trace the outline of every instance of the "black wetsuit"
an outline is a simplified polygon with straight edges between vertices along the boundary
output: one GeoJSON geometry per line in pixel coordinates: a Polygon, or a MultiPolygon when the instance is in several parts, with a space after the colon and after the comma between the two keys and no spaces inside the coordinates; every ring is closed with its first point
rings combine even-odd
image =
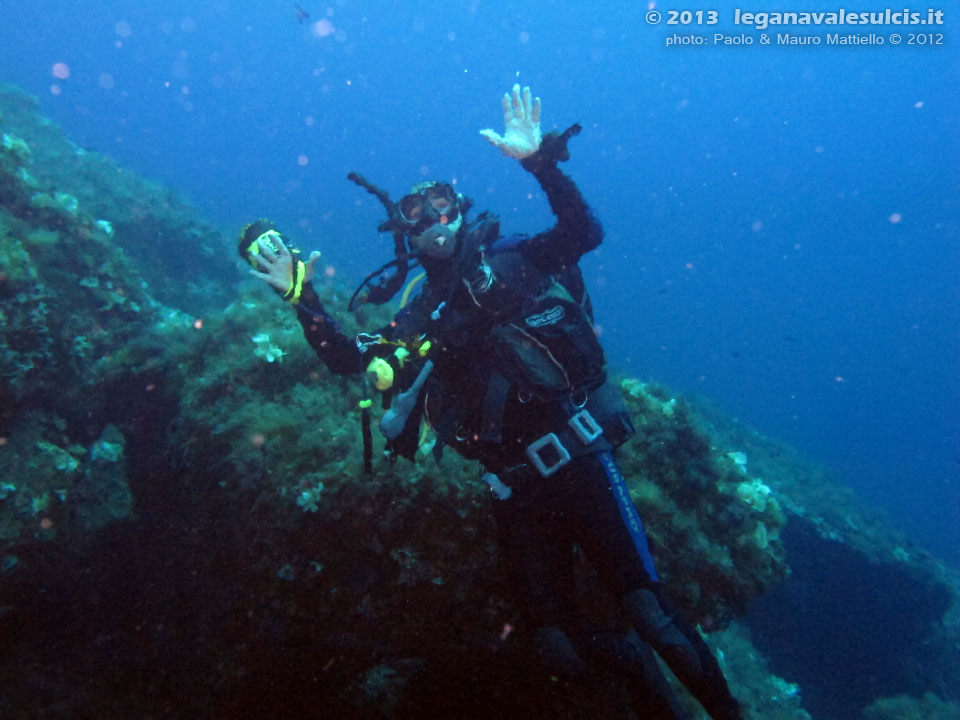
{"type": "MultiPolygon", "coordinates": [[[[635,678],[634,689],[646,717],[685,717],[672,701],[649,651],[643,644],[596,633],[572,610],[574,547],[579,545],[609,591],[624,602],[624,611],[643,639],[655,648],[716,719],[741,717],[716,662],[695,630],[664,608],[641,524],[611,455],[629,425],[613,402],[593,400],[612,397],[602,366],[602,354],[575,371],[578,386],[569,393],[544,400],[523,392],[502,377],[491,338],[496,328],[529,310],[529,298],[557,279],[589,319],[589,304],[577,264],[580,257],[600,244],[603,232],[572,181],[551,161],[534,157],[523,162],[541,184],[558,221],[552,229],[534,236],[499,237],[499,225],[488,219],[461,233],[457,255],[451,260],[421,259],[428,276],[424,290],[380,332],[387,340],[404,340],[424,334],[437,340],[429,355],[435,364],[418,405],[414,434],[424,414],[443,443],[468,458],[478,460],[512,490],[509,498],[493,502],[502,556],[515,597],[532,627],[542,629],[541,649],[560,668],[576,673],[598,662],[635,678]],[[533,465],[526,448],[550,432],[571,452],[572,459],[546,478],[533,465]],[[567,421],[584,406],[596,416],[605,433],[589,443],[577,440],[567,421]]],[[[362,372],[370,359],[324,310],[312,289],[305,289],[296,310],[308,341],[331,371],[342,374],[362,372]]],[[[590,326],[590,337],[572,337],[569,363],[597,351],[589,346],[597,341],[590,326]]],[[[555,458],[552,447],[546,447],[543,461],[549,466],[555,458]]],[[[567,315],[576,315],[576,308],[567,303],[567,315]]]]}

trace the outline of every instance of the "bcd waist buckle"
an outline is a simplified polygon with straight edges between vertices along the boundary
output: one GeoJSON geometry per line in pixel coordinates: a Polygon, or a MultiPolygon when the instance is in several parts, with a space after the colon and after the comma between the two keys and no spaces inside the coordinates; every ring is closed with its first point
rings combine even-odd
{"type": "Polygon", "coordinates": [[[603,434],[603,429],[588,410],[582,409],[571,417],[568,421],[568,424],[580,441],[585,445],[589,445],[603,434]]]}
{"type": "MultiPolygon", "coordinates": [[[[581,454],[575,451],[574,455],[566,448],[557,433],[549,432],[529,444],[526,449],[526,454],[529,460],[543,477],[549,477],[571,461],[574,456],[581,454]]],[[[603,430],[587,409],[582,409],[569,418],[567,423],[574,437],[584,446],[589,446],[603,434],[603,430]]],[[[559,431],[570,440],[570,432],[559,431]]]]}

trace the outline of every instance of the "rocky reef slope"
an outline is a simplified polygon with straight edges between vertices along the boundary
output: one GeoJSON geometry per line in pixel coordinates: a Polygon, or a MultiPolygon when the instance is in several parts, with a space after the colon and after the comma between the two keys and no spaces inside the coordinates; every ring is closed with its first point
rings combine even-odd
{"type": "MultiPolygon", "coordinates": [[[[372,476],[362,473],[358,385],[329,374],[308,349],[290,312],[269,292],[244,281],[226,240],[178,196],[72,144],[14,88],[0,87],[0,706],[5,717],[290,717],[323,710],[331,717],[627,717],[617,688],[565,687],[540,671],[499,574],[488,496],[475,467],[446,454],[442,464],[377,461],[372,476]]],[[[709,407],[632,378],[618,379],[639,431],[620,458],[663,576],[679,604],[713,637],[736,691],[756,718],[807,718],[800,688],[827,718],[841,705],[870,718],[910,717],[903,708],[934,707],[950,718],[943,688],[958,687],[955,580],[932,558],[892,532],[821,469],[709,407]]],[[[343,306],[344,290],[325,278],[317,289],[330,307],[343,306]]],[[[592,614],[617,622],[610,606],[584,596],[592,614]]],[[[378,318],[343,316],[346,327],[365,326],[378,318]]],[[[591,568],[582,562],[581,582],[591,587],[591,568]]]]}

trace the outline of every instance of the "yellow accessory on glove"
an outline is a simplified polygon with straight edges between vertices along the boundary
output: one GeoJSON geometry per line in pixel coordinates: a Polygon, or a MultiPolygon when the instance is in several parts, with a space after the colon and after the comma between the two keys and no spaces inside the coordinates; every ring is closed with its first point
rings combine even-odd
{"type": "Polygon", "coordinates": [[[291,283],[286,293],[281,297],[292,304],[298,304],[303,287],[303,283],[305,276],[305,265],[302,261],[297,260],[292,272],[291,283]]]}

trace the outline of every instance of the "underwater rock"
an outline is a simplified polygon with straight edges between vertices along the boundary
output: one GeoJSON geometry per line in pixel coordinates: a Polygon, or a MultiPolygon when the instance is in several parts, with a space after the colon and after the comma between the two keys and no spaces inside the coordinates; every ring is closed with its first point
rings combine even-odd
{"type": "Polygon", "coordinates": [[[746,473],[730,472],[751,502],[749,514],[762,522],[774,502],[784,519],[778,526],[778,540],[789,563],[789,575],[752,602],[743,622],[774,672],[801,686],[805,708],[815,717],[859,718],[868,704],[896,690],[919,697],[928,691],[940,694],[942,687],[960,687],[960,668],[952,658],[960,644],[960,583],[956,574],[893,529],[888,519],[859,500],[832,472],[800,456],[795,450],[744,427],[703,402],[695,407],[720,440],[717,445],[737,447],[750,458],[750,476],[760,475],[770,492],[758,488],[759,480],[743,478],[746,473]],[[757,499],[768,502],[763,514],[757,514],[757,499]]]}
{"type": "Polygon", "coordinates": [[[37,434],[28,430],[6,438],[0,450],[0,522],[0,550],[13,548],[31,540],[49,541],[55,539],[62,523],[66,520],[66,501],[71,496],[81,469],[80,448],[67,445],[58,433],[37,434]],[[49,442],[44,435],[59,442],[49,442]]]}
{"type": "MultiPolygon", "coordinates": [[[[0,706],[26,708],[35,716],[60,717],[66,706],[99,718],[164,716],[173,705],[182,716],[236,717],[255,705],[264,717],[294,706],[305,716],[322,706],[341,717],[394,712],[412,692],[429,709],[460,701],[461,717],[479,717],[493,701],[509,716],[528,716],[512,693],[540,677],[543,698],[557,697],[559,684],[537,675],[530,639],[500,575],[488,489],[473,466],[447,452],[440,465],[428,451],[419,464],[378,460],[371,475],[363,474],[359,383],[330,375],[308,348],[293,314],[265,288],[246,289],[235,299],[233,250],[187,204],[163,187],[137,178],[96,153],[80,153],[18,93],[0,86],[3,127],[30,145],[0,154],[0,500],[0,637],[0,706]],[[77,208],[30,208],[30,197],[59,193],[77,198],[77,208]],[[170,260],[208,269],[209,285],[183,276],[170,260]]],[[[645,526],[667,592],[704,631],[714,631],[723,662],[753,718],[800,718],[841,681],[860,693],[847,704],[850,718],[897,683],[917,698],[934,682],[916,667],[960,686],[947,661],[956,646],[955,589],[930,557],[871,517],[830,478],[724,416],[658,385],[627,378],[619,383],[638,433],[620,451],[620,465],[645,526]],[[841,653],[872,638],[897,642],[897,655],[880,667],[891,686],[870,684],[871,659],[841,653]],[[832,654],[862,664],[863,675],[822,660],[832,654]],[[755,629],[753,642],[737,636],[746,624],[755,629]],[[787,664],[790,642],[800,663],[787,664]]],[[[577,578],[600,617],[616,619],[616,604],[599,592],[588,564],[578,560],[577,578]]],[[[322,301],[335,312],[349,292],[326,277],[316,280],[322,301]]],[[[387,323],[388,310],[363,308],[365,327],[387,323]]],[[[348,333],[357,331],[358,316],[337,314],[348,333]]]]}
{"type": "Polygon", "coordinates": [[[870,704],[864,711],[863,716],[865,720],[960,720],[960,704],[943,700],[932,693],[928,692],[921,697],[917,697],[905,695],[879,699],[870,704]]]}
{"type": "Polygon", "coordinates": [[[233,285],[240,277],[233,244],[202,218],[186,199],[157,183],[143,179],[100,153],[83,151],[63,136],[61,129],[40,114],[36,102],[10,85],[0,84],[0,130],[6,139],[0,143],[0,208],[31,225],[65,231],[78,239],[95,234],[123,249],[126,263],[135,266],[135,274],[146,283],[157,301],[198,316],[219,310],[232,300],[233,285]],[[203,281],[198,280],[196,268],[204,268],[203,281]]]}
{"type": "Polygon", "coordinates": [[[2,137],[0,137],[0,146],[4,155],[7,155],[15,164],[23,164],[29,160],[31,153],[29,145],[22,139],[2,132],[2,137]]]}
{"type": "Polygon", "coordinates": [[[738,468],[743,472],[746,473],[747,457],[745,453],[738,451],[734,451],[726,453],[726,457],[733,461],[738,468]]]}
{"type": "Polygon", "coordinates": [[[752,509],[759,513],[763,513],[766,509],[768,501],[776,502],[770,498],[771,494],[770,488],[757,478],[752,480],[745,481],[736,486],[736,490],[737,496],[752,509]]]}
{"type": "Polygon", "coordinates": [[[67,423],[61,418],[48,412],[35,410],[23,415],[0,444],[0,506],[0,551],[28,545],[33,541],[81,541],[85,534],[95,531],[116,520],[132,518],[133,497],[127,481],[123,437],[117,428],[108,425],[89,448],[69,441],[67,423]]]}
{"type": "Polygon", "coordinates": [[[128,483],[126,462],[124,455],[124,438],[116,427],[108,425],[91,447],[82,478],[76,484],[71,498],[74,520],[83,531],[94,532],[113,522],[133,518],[133,496],[128,483]]]}
{"type": "Polygon", "coordinates": [[[55,192],[51,194],[43,192],[32,194],[29,203],[30,207],[38,211],[50,210],[55,214],[62,214],[70,218],[77,218],[79,211],[79,202],[77,198],[67,193],[59,192],[55,192]]]}
{"type": "Polygon", "coordinates": [[[393,665],[383,664],[376,665],[368,670],[359,684],[351,690],[359,694],[361,699],[360,706],[372,705],[381,712],[389,716],[399,700],[404,687],[409,681],[410,677],[420,671],[424,665],[424,660],[417,658],[405,658],[394,662],[393,665]]]}

